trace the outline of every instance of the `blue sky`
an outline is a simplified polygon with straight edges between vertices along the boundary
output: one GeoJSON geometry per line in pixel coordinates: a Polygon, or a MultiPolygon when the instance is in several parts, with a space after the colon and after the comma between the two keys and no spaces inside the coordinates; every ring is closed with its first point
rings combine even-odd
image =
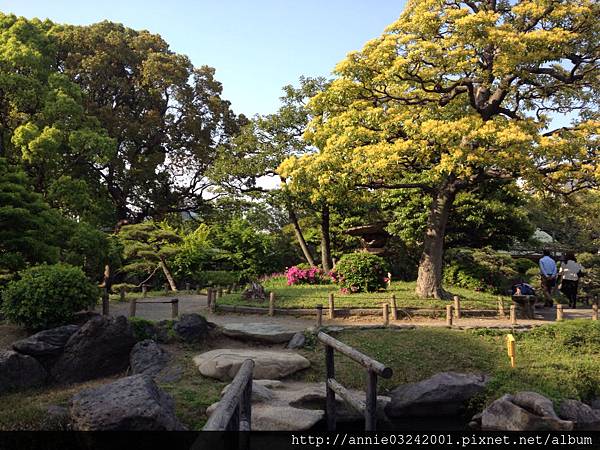
{"type": "Polygon", "coordinates": [[[222,0],[201,1],[182,0],[163,1],[153,0],[107,0],[92,2],[68,0],[0,0],[0,11],[27,17],[48,18],[58,23],[88,24],[107,19],[137,29],[145,29],[163,36],[174,51],[188,55],[196,66],[209,65],[216,68],[217,79],[223,83],[225,98],[231,101],[234,112],[249,115],[270,113],[277,109],[282,86],[296,83],[300,76],[327,76],[336,64],[350,51],[361,48],[365,42],[381,34],[385,27],[399,16],[405,5],[405,0],[222,0]]]}

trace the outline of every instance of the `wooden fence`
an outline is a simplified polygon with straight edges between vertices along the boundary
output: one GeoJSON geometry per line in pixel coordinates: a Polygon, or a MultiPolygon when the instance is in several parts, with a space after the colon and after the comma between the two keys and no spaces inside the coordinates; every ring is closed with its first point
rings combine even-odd
{"type": "Polygon", "coordinates": [[[375,431],[377,422],[377,386],[378,376],[389,379],[393,373],[392,369],[334,338],[323,332],[318,332],[317,339],[325,345],[326,373],[326,414],[328,431],[336,431],[336,408],[335,395],[339,395],[346,404],[364,416],[365,420],[365,431],[375,431]],[[365,402],[335,380],[334,351],[337,351],[357,362],[367,370],[366,400],[365,402]]]}
{"type": "Polygon", "coordinates": [[[254,365],[254,361],[250,359],[246,359],[240,367],[235,377],[225,393],[219,402],[215,410],[205,425],[203,431],[251,431],[251,408],[252,382],[254,365]]]}

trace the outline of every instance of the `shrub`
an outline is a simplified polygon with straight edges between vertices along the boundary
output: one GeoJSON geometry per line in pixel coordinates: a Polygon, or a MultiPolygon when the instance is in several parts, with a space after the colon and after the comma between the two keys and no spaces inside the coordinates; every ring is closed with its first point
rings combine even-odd
{"type": "Polygon", "coordinates": [[[490,248],[476,249],[462,248],[448,250],[445,256],[444,283],[473,290],[502,294],[511,286],[512,282],[522,277],[527,281],[527,277],[519,274],[518,270],[531,265],[522,262],[518,263],[508,254],[498,252],[490,248]]]}
{"type": "Polygon", "coordinates": [[[206,286],[210,285],[215,286],[226,286],[240,283],[242,277],[240,272],[236,271],[218,271],[205,271],[199,272],[195,278],[196,278],[201,285],[206,286]]]}
{"type": "Polygon", "coordinates": [[[581,263],[584,268],[585,275],[580,282],[580,287],[585,294],[592,295],[600,295],[600,254],[582,253],[577,256],[578,262],[581,263]]]}
{"type": "Polygon", "coordinates": [[[381,257],[364,252],[343,255],[340,259],[332,273],[332,277],[341,287],[342,292],[346,293],[365,292],[373,292],[386,287],[388,268],[386,261],[381,257]]]}
{"type": "Polygon", "coordinates": [[[308,284],[321,284],[326,282],[325,276],[325,272],[321,269],[316,267],[310,267],[306,269],[302,268],[298,266],[293,266],[285,272],[287,279],[287,285],[308,284]]]}
{"type": "Polygon", "coordinates": [[[35,330],[60,326],[71,321],[74,313],[79,311],[96,302],[99,295],[99,289],[88,280],[84,273],[80,268],[64,264],[46,265],[34,266],[19,273],[19,279],[10,282],[3,292],[3,312],[9,320],[35,330]]]}

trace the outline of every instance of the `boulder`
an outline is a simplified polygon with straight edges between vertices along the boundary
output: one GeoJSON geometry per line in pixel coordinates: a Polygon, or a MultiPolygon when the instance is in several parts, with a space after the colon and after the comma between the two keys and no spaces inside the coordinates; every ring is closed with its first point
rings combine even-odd
{"type": "Polygon", "coordinates": [[[574,422],[575,429],[589,431],[600,431],[600,411],[592,408],[590,406],[576,400],[569,400],[571,399],[562,401],[559,411],[559,417],[565,420],[574,422]]]}
{"type": "MultiPolygon", "coordinates": [[[[278,382],[274,380],[255,380],[253,384],[252,407],[252,431],[298,431],[311,429],[314,425],[325,418],[326,396],[325,383],[278,382]],[[258,394],[254,395],[256,389],[258,394]]],[[[364,420],[363,416],[350,408],[338,397],[336,397],[336,410],[338,422],[352,422],[364,420]]],[[[385,419],[384,408],[389,401],[388,397],[378,396],[378,411],[380,419],[385,419]]],[[[217,402],[206,409],[209,416],[216,408],[217,402]]],[[[365,397],[364,392],[351,391],[364,401],[365,397]]],[[[226,392],[228,385],[222,392],[226,392]]]]}
{"type": "Polygon", "coordinates": [[[391,401],[386,408],[386,412],[389,417],[407,417],[450,416],[458,414],[464,411],[470,399],[484,390],[489,379],[484,375],[449,372],[442,372],[422,381],[399,386],[391,392],[391,401]]]}
{"type": "Polygon", "coordinates": [[[496,400],[483,411],[481,418],[481,426],[483,430],[514,431],[568,431],[573,430],[574,425],[572,421],[561,420],[556,414],[551,401],[545,397],[534,392],[520,392],[514,395],[506,395],[496,400]]]}
{"type": "Polygon", "coordinates": [[[13,343],[12,348],[16,351],[20,353],[43,359],[55,357],[61,354],[68,340],[80,327],[76,325],[67,325],[39,332],[26,338],[13,343]]]}
{"type": "Polygon", "coordinates": [[[207,321],[203,316],[193,313],[189,314],[183,314],[180,319],[174,324],[173,329],[177,336],[187,343],[195,343],[203,341],[208,334],[210,328],[207,321]]]}
{"type": "Polygon", "coordinates": [[[153,341],[148,339],[137,343],[131,351],[130,358],[130,366],[132,374],[146,374],[154,377],[160,373],[166,366],[170,358],[166,351],[164,350],[153,341]]]}
{"type": "Polygon", "coordinates": [[[149,375],[133,375],[102,386],[84,390],[74,396],[71,401],[70,411],[73,429],[79,431],[105,431],[116,430],[139,431],[174,431],[186,429],[175,416],[173,399],[158,387],[149,375]]]}
{"type": "Polygon", "coordinates": [[[222,326],[222,333],[227,336],[238,339],[256,341],[271,344],[275,344],[288,342],[296,333],[294,330],[290,330],[276,324],[264,323],[229,323],[222,326]]]}
{"type": "Polygon", "coordinates": [[[304,333],[302,332],[296,332],[292,337],[288,343],[287,348],[292,349],[298,349],[304,347],[306,339],[304,333]]]}
{"type": "Polygon", "coordinates": [[[57,382],[64,383],[79,382],[111,375],[125,371],[129,365],[129,354],[136,342],[129,321],[123,316],[112,318],[101,316],[90,320],[69,338],[62,354],[51,369],[52,378],[57,382]]]}
{"type": "Polygon", "coordinates": [[[47,377],[47,373],[43,366],[34,358],[30,356],[21,354],[10,350],[0,351],[0,394],[8,391],[24,389],[40,386],[46,382],[47,377]]]}
{"type": "Polygon", "coordinates": [[[310,363],[307,359],[295,353],[287,351],[276,351],[245,349],[217,349],[199,355],[193,358],[202,375],[221,380],[231,380],[236,374],[244,360],[251,359],[255,361],[254,374],[254,379],[278,379],[309,367],[310,363]]]}

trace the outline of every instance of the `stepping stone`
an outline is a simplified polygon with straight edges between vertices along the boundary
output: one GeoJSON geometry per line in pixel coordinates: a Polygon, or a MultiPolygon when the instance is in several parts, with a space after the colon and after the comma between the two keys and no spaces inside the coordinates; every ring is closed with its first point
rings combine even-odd
{"type": "Polygon", "coordinates": [[[253,379],[279,379],[303,369],[310,367],[310,362],[305,358],[295,353],[287,351],[276,351],[249,349],[217,349],[198,355],[193,359],[201,374],[208,377],[225,381],[233,379],[245,359],[252,359],[255,363],[253,379]]]}
{"type": "Polygon", "coordinates": [[[289,330],[279,325],[267,323],[230,323],[222,326],[222,331],[225,335],[233,338],[246,340],[248,339],[261,342],[277,344],[278,343],[286,343],[296,334],[297,330],[289,330]]]}

